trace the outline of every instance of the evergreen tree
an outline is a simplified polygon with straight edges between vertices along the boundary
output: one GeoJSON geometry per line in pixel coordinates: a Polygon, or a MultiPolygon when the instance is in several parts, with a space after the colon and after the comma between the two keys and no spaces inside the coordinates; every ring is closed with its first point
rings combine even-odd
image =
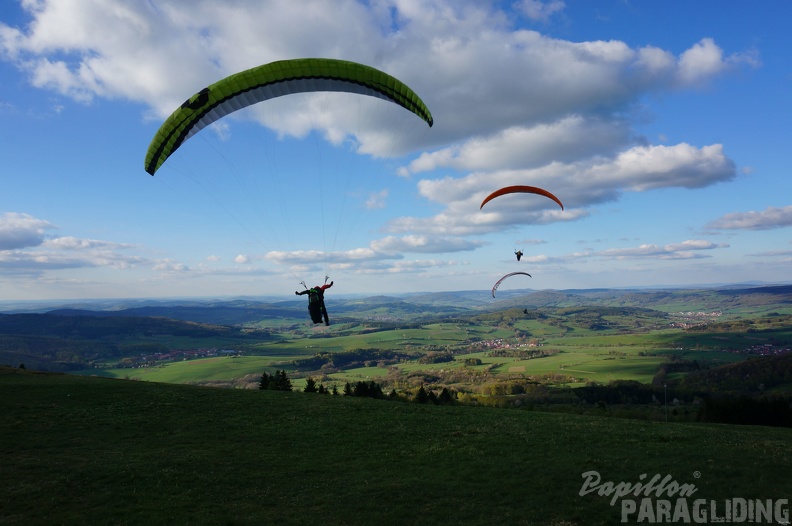
{"type": "Polygon", "coordinates": [[[429,398],[428,394],[424,388],[423,384],[419,389],[416,395],[416,402],[421,404],[425,404],[428,402],[429,398]]]}
{"type": "Polygon", "coordinates": [[[275,374],[275,385],[273,389],[283,391],[292,391],[292,385],[290,380],[287,375],[285,370],[278,370],[275,374]]]}
{"type": "Polygon", "coordinates": [[[343,393],[344,396],[353,396],[353,393],[352,388],[348,382],[345,385],[343,393]]]}
{"type": "Polygon", "coordinates": [[[434,405],[438,405],[439,401],[438,398],[433,391],[430,390],[428,393],[428,397],[429,401],[433,403],[434,405]]]}
{"type": "Polygon", "coordinates": [[[262,375],[259,385],[259,389],[261,390],[265,390],[270,389],[270,384],[271,378],[265,371],[262,375]]]}
{"type": "Polygon", "coordinates": [[[327,394],[329,393],[327,389],[325,388],[323,384],[319,384],[318,389],[318,393],[321,394],[327,394]]]}
{"type": "Polygon", "coordinates": [[[439,403],[445,405],[451,404],[455,401],[454,400],[451,394],[448,390],[448,389],[444,387],[441,392],[439,396],[439,403]]]}
{"type": "Polygon", "coordinates": [[[315,380],[311,377],[308,377],[306,381],[306,386],[305,384],[304,392],[309,393],[315,393],[317,392],[317,388],[315,380]]]}
{"type": "Polygon", "coordinates": [[[339,393],[336,385],[334,384],[332,388],[332,394],[335,395],[339,395],[339,393]]]}
{"type": "Polygon", "coordinates": [[[368,384],[362,381],[358,381],[353,389],[353,396],[356,396],[360,397],[369,396],[368,384]]]}
{"type": "Polygon", "coordinates": [[[369,396],[373,398],[383,398],[384,396],[381,387],[377,382],[371,381],[368,388],[369,396]]]}

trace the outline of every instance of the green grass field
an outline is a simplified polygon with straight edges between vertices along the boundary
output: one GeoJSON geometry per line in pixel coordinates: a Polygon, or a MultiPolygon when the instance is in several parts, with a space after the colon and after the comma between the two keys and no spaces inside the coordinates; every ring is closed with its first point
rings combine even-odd
{"type": "MultiPolygon", "coordinates": [[[[570,351],[543,358],[527,359],[488,357],[486,352],[461,355],[453,362],[431,364],[407,363],[396,366],[407,373],[421,371],[430,372],[464,367],[463,359],[473,357],[480,357],[482,365],[470,367],[474,370],[488,369],[497,375],[508,376],[518,374],[533,376],[551,373],[564,373],[580,378],[578,382],[595,381],[604,383],[616,379],[637,380],[645,383],[649,382],[666,359],[659,356],[638,356],[634,354],[615,358],[606,354],[570,351]]],[[[287,354],[270,356],[220,357],[205,358],[168,363],[159,366],[143,368],[97,369],[81,373],[108,377],[172,383],[188,383],[218,381],[230,381],[248,375],[259,375],[263,372],[282,368],[288,371],[294,368],[287,363],[295,357],[287,354]]],[[[362,379],[377,379],[387,374],[387,369],[376,367],[360,367],[329,375],[338,382],[355,381],[362,379]]]]}
{"type": "MultiPolygon", "coordinates": [[[[308,325],[271,336],[264,341],[244,340],[242,357],[219,357],[160,362],[152,367],[94,368],[80,374],[172,383],[187,383],[234,387],[246,387],[265,371],[287,370],[297,388],[303,387],[306,375],[320,376],[326,385],[372,380],[414,386],[423,380],[407,380],[423,375],[427,383],[436,383],[461,392],[476,393],[478,384],[512,380],[547,381],[557,385],[579,386],[592,382],[606,383],[616,380],[633,380],[649,384],[670,360],[696,362],[701,366],[712,367],[743,360],[748,356],[742,350],[763,344],[792,345],[792,331],[785,316],[715,321],[705,329],[686,330],[670,325],[685,320],[695,323],[697,318],[674,317],[648,310],[628,311],[571,307],[541,312],[525,313],[516,309],[499,312],[462,322],[445,321],[399,328],[376,327],[360,323],[340,323],[329,327],[308,325]],[[362,349],[372,349],[412,353],[413,359],[402,357],[398,363],[387,363],[388,367],[363,367],[358,363],[324,373],[300,364],[298,360],[322,354],[342,353],[362,349]],[[417,361],[423,354],[450,351],[455,360],[428,364],[417,361]],[[526,358],[518,352],[544,351],[548,356],[526,358]],[[478,374],[451,374],[462,367],[478,374]],[[481,365],[464,364],[469,357],[481,360],[481,365]],[[396,368],[400,375],[387,369],[396,368]]],[[[180,341],[181,346],[207,348],[222,341],[180,341]]],[[[678,379],[686,372],[675,372],[670,378],[678,379]]]]}
{"type": "Polygon", "coordinates": [[[164,363],[160,366],[136,368],[98,369],[82,372],[88,374],[107,377],[169,383],[190,383],[198,381],[230,381],[251,374],[257,374],[277,368],[282,362],[293,360],[293,356],[277,356],[270,356],[214,357],[164,363]]]}
{"type": "MultiPolygon", "coordinates": [[[[465,358],[479,358],[483,364],[471,368],[505,378],[520,375],[531,377],[559,373],[573,377],[572,385],[594,382],[606,383],[613,380],[635,380],[648,384],[670,357],[717,365],[743,360],[745,356],[725,349],[739,349],[776,340],[792,341],[791,331],[772,331],[764,333],[714,333],[694,334],[666,329],[637,334],[587,330],[564,331],[536,320],[521,320],[514,328],[494,327],[479,325],[464,326],[451,323],[428,324],[420,328],[384,330],[347,335],[337,335],[342,328],[320,328],[308,333],[318,337],[293,337],[251,346],[252,355],[240,357],[218,357],[168,362],[152,367],[85,370],[82,374],[170,383],[191,383],[232,382],[279,368],[294,372],[293,361],[323,353],[336,353],[359,349],[376,349],[409,352],[427,352],[447,349],[457,354],[455,361],[432,364],[421,364],[416,361],[404,362],[395,365],[406,374],[421,372],[430,373],[463,367],[465,358]],[[471,353],[467,343],[471,337],[483,342],[501,339],[515,348],[515,331],[530,331],[530,339],[542,341],[542,348],[521,347],[525,349],[546,350],[557,354],[539,358],[502,357],[490,356],[490,349],[471,353]]],[[[332,381],[340,383],[381,378],[386,375],[386,369],[373,367],[355,368],[331,374],[332,381]]],[[[302,374],[294,377],[300,387],[302,374]]]]}
{"type": "MultiPolygon", "coordinates": [[[[792,491],[789,467],[792,463],[792,430],[761,427],[668,423],[478,407],[429,406],[368,399],[269,391],[221,389],[0,369],[0,442],[3,451],[0,502],[0,525],[216,524],[235,525],[283,524],[392,525],[611,525],[620,523],[622,500],[591,492],[581,496],[584,472],[597,471],[605,481],[637,483],[641,474],[669,476],[679,484],[693,484],[696,491],[688,500],[715,501],[722,513],[725,499],[788,499],[792,491]]],[[[678,496],[664,497],[678,505],[678,496]]]]}

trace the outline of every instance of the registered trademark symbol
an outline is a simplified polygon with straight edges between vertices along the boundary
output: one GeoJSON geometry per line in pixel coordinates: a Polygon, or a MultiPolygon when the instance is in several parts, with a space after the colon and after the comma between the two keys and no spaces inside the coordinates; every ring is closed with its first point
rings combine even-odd
{"type": "Polygon", "coordinates": [[[701,477],[701,473],[698,471],[694,471],[693,474],[694,478],[696,478],[697,479],[701,477]]]}

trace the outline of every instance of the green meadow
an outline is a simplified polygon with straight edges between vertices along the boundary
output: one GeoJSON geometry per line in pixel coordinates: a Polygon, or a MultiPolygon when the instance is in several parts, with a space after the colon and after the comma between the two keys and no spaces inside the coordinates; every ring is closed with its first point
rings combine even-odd
{"type": "Polygon", "coordinates": [[[260,356],[220,357],[202,358],[164,363],[158,366],[137,368],[97,369],[90,371],[91,375],[118,378],[169,383],[193,383],[198,381],[207,382],[229,382],[250,374],[261,373],[266,370],[275,369],[274,364],[292,361],[294,355],[277,355],[275,356],[260,356]]]}
{"type": "Polygon", "coordinates": [[[792,491],[791,429],[707,424],[654,422],[592,416],[464,406],[442,406],[294,392],[229,389],[87,377],[3,368],[0,372],[0,443],[3,451],[0,502],[0,525],[58,524],[63,525],[186,524],[489,525],[590,526],[635,523],[715,522],[740,499],[764,507],[769,501],[771,518],[783,520],[792,491]],[[645,473],[645,481],[657,475],[677,485],[648,495],[614,496],[614,486],[637,483],[645,473]],[[601,483],[583,486],[595,472],[601,483]]]}
{"type": "MultiPolygon", "coordinates": [[[[452,362],[425,364],[412,361],[392,366],[406,373],[444,371],[464,367],[474,370],[487,371],[496,376],[510,377],[515,375],[532,376],[554,373],[565,373],[576,378],[575,383],[596,381],[604,383],[616,379],[636,380],[645,383],[649,382],[667,358],[660,356],[638,356],[636,352],[631,355],[615,357],[605,354],[572,350],[541,358],[524,359],[495,357],[488,356],[489,352],[482,352],[460,355],[452,362]],[[482,365],[468,366],[463,363],[465,358],[480,358],[482,365]]],[[[165,363],[155,367],[96,369],[82,372],[82,374],[168,383],[189,383],[223,381],[229,382],[250,375],[259,375],[265,371],[271,372],[277,369],[293,370],[294,354],[275,354],[262,356],[222,357],[203,358],[165,363]]],[[[389,371],[382,367],[358,367],[327,375],[338,383],[384,377],[389,371]]],[[[335,345],[310,347],[316,352],[320,350],[330,352],[335,345]]]]}
{"type": "MultiPolygon", "coordinates": [[[[743,360],[747,356],[735,351],[766,343],[792,342],[792,330],[777,329],[748,332],[691,332],[664,326],[635,329],[645,322],[637,317],[610,320],[598,319],[596,330],[585,325],[591,321],[558,323],[558,319],[514,319],[472,323],[441,322],[403,328],[381,328],[342,324],[282,335],[278,339],[246,343],[243,356],[224,356],[166,361],[143,367],[97,368],[79,372],[83,374],[168,383],[198,383],[244,387],[250,385],[262,373],[283,369],[289,372],[297,388],[302,388],[306,376],[320,376],[326,385],[370,380],[384,381],[386,377],[449,374],[458,369],[481,373],[489,381],[556,376],[554,381],[573,386],[592,382],[605,383],[615,380],[632,380],[649,384],[664,365],[672,361],[698,362],[707,366],[716,366],[743,360]],[[397,363],[358,365],[320,373],[300,366],[300,360],[322,354],[343,353],[360,349],[398,351],[404,355],[397,363]],[[454,360],[435,363],[418,360],[429,353],[451,353],[454,360]],[[526,356],[530,351],[544,355],[526,356]]],[[[447,384],[460,390],[470,389],[469,385],[447,384]]]]}

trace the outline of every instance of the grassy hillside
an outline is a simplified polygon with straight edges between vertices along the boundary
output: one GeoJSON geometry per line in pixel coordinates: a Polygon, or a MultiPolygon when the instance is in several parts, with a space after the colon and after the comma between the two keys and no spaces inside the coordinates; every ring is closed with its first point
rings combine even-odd
{"type": "MultiPolygon", "coordinates": [[[[674,424],[476,407],[429,406],[366,399],[271,391],[231,390],[42,373],[0,368],[0,442],[3,452],[0,503],[0,524],[356,524],[459,524],[602,525],[619,523],[622,501],[593,492],[580,496],[584,472],[597,471],[604,481],[636,483],[642,474],[670,476],[679,484],[694,484],[696,492],[686,500],[714,500],[722,517],[725,499],[784,499],[792,495],[790,429],[743,426],[674,424]]],[[[666,496],[675,506],[679,498],[666,496]]]]}

